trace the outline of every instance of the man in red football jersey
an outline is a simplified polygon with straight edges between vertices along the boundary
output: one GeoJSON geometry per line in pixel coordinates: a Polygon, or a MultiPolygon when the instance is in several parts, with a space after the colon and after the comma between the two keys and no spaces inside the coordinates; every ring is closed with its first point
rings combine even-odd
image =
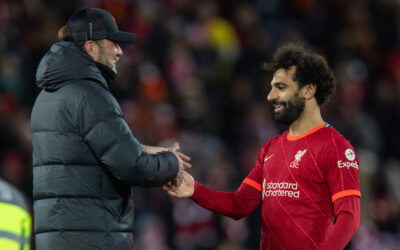
{"type": "Polygon", "coordinates": [[[265,69],[274,72],[270,91],[267,98],[274,108],[275,119],[289,126],[289,130],[268,140],[259,152],[256,164],[235,193],[214,191],[196,182],[191,175],[185,172],[183,181],[180,186],[167,185],[163,188],[171,195],[177,197],[189,197],[201,206],[224,215],[238,219],[247,215],[262,204],[262,227],[260,249],[343,249],[356,231],[360,222],[360,190],[358,174],[359,162],[350,143],[331,126],[321,118],[320,107],[335,90],[334,77],[325,59],[321,56],[294,45],[288,45],[278,49],[271,63],[265,64],[265,69]]]}

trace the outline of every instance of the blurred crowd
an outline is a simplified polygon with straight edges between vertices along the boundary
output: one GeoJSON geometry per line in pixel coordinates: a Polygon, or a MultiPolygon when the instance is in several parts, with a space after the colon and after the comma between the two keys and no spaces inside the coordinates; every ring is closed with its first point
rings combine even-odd
{"type": "MultiPolygon", "coordinates": [[[[336,95],[323,108],[323,117],[354,145],[361,164],[359,173],[362,192],[362,215],[360,228],[347,249],[384,250],[400,249],[400,92],[400,2],[396,0],[219,0],[192,1],[188,0],[0,0],[0,176],[17,186],[31,202],[32,190],[30,120],[31,108],[39,91],[34,82],[37,66],[42,56],[56,40],[56,34],[72,13],[85,7],[104,8],[113,14],[120,28],[138,34],[134,43],[122,45],[124,54],[119,62],[117,80],[110,86],[125,114],[125,118],[137,138],[144,144],[167,146],[178,140],[184,153],[192,157],[193,167],[190,171],[199,182],[217,190],[234,191],[254,165],[257,153],[266,140],[287,129],[274,121],[271,107],[266,101],[271,75],[262,71],[261,64],[269,60],[277,46],[290,42],[301,43],[326,56],[337,77],[338,87],[336,95]]],[[[146,189],[135,187],[135,233],[137,250],[185,250],[228,249],[237,250],[258,249],[260,234],[260,211],[256,210],[247,218],[237,221],[217,215],[199,207],[191,200],[170,198],[159,188],[146,189]]]]}

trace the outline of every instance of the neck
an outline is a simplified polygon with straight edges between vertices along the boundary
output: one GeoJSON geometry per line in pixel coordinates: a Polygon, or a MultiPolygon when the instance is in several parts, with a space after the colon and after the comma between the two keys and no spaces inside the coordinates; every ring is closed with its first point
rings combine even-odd
{"type": "Polygon", "coordinates": [[[298,136],[304,134],[314,128],[324,123],[323,119],[322,119],[319,106],[315,103],[314,105],[306,105],[304,110],[303,112],[297,120],[291,124],[289,128],[290,132],[290,136],[298,136]]]}
{"type": "Polygon", "coordinates": [[[100,71],[102,75],[106,80],[108,84],[109,85],[110,85],[112,81],[116,78],[116,73],[111,69],[105,65],[98,62],[96,62],[96,64],[100,71]]]}

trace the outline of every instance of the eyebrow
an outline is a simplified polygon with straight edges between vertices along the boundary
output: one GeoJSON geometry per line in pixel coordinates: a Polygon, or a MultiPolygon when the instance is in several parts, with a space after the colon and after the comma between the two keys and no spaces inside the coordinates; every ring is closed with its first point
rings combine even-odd
{"type": "Polygon", "coordinates": [[[270,85],[272,86],[276,86],[274,87],[281,86],[287,87],[289,85],[283,82],[275,82],[270,85]]]}

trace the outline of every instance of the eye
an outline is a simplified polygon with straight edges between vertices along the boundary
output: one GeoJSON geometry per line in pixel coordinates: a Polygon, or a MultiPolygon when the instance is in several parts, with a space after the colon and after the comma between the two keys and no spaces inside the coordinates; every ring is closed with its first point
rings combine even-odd
{"type": "Polygon", "coordinates": [[[285,89],[287,87],[283,86],[277,86],[277,89],[281,91],[285,89]]]}
{"type": "Polygon", "coordinates": [[[118,42],[113,41],[113,45],[117,48],[121,47],[120,46],[118,42]]]}

